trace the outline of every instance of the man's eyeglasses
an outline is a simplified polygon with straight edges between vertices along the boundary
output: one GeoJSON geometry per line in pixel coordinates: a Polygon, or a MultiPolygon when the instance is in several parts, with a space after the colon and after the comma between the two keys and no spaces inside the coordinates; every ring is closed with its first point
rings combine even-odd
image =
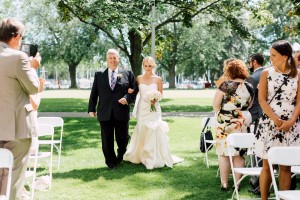
{"type": "Polygon", "coordinates": [[[21,36],[24,41],[26,37],[20,34],[20,38],[21,36]]]}

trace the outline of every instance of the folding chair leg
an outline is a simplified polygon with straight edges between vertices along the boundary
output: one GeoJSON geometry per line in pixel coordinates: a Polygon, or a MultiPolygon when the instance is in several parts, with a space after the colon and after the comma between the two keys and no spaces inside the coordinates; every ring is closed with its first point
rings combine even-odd
{"type": "Polygon", "coordinates": [[[205,156],[206,164],[207,168],[209,168],[208,157],[208,151],[205,152],[205,156]]]}
{"type": "Polygon", "coordinates": [[[61,146],[58,152],[58,171],[60,169],[61,155],[61,146]]]}
{"type": "Polygon", "coordinates": [[[216,178],[220,177],[220,167],[218,167],[217,174],[216,173],[216,178]]]}

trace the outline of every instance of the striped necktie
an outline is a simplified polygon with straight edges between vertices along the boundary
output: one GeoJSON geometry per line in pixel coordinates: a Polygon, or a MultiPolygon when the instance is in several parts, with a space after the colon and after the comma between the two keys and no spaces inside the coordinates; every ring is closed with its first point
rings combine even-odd
{"type": "Polygon", "coordinates": [[[116,82],[115,75],[114,77],[115,72],[116,71],[112,70],[111,77],[111,82],[110,86],[112,90],[114,89],[116,82]]]}

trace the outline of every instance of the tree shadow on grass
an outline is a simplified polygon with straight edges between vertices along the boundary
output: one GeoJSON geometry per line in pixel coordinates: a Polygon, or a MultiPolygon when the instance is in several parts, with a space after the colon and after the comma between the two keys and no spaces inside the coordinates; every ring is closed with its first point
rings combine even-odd
{"type": "MultiPolygon", "coordinates": [[[[101,141],[100,132],[100,126],[97,120],[92,118],[64,118],[64,126],[63,141],[62,146],[63,150],[62,151],[62,155],[66,154],[69,150],[79,149],[90,148],[100,148],[101,141]]],[[[129,125],[129,132],[132,133],[133,129],[136,124],[136,120],[130,120],[129,125]]],[[[58,135],[55,136],[58,137],[58,135]]]]}
{"type": "Polygon", "coordinates": [[[39,107],[39,112],[81,112],[85,112],[87,111],[88,99],[82,99],[70,98],[66,99],[62,98],[53,98],[49,99],[45,98],[44,100],[43,98],[39,107]],[[66,102],[67,99],[67,104],[66,102]]]}
{"type": "Polygon", "coordinates": [[[147,170],[143,164],[134,164],[127,162],[123,162],[114,172],[105,167],[85,169],[75,169],[68,172],[54,173],[53,176],[56,179],[79,179],[85,182],[95,181],[99,179],[108,181],[113,180],[121,180],[128,179],[131,187],[139,188],[142,190],[148,190],[146,189],[155,190],[164,187],[170,187],[177,191],[185,195],[180,198],[174,198],[174,195],[170,194],[165,194],[172,199],[182,199],[186,200],[191,199],[211,199],[212,196],[215,199],[229,199],[232,193],[232,189],[226,192],[221,191],[219,178],[214,178],[218,167],[213,165],[209,169],[205,166],[197,161],[188,160],[176,165],[172,168],[165,167],[152,170],[147,170]],[[211,177],[214,177],[212,180],[211,177]]]}
{"type": "Polygon", "coordinates": [[[162,111],[165,112],[211,112],[213,111],[213,107],[211,106],[192,105],[166,105],[162,107],[162,111]]]}

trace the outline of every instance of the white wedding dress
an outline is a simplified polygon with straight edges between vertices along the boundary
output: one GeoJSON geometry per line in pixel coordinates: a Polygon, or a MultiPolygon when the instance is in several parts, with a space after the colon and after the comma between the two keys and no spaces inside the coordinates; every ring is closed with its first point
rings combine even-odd
{"type": "Polygon", "coordinates": [[[146,93],[154,89],[157,90],[159,85],[153,84],[148,85],[144,84],[139,84],[139,97],[136,102],[134,113],[136,110],[137,122],[132,135],[128,149],[124,156],[124,160],[129,161],[136,164],[143,163],[147,169],[160,168],[165,166],[173,167],[173,164],[184,161],[182,159],[172,155],[169,149],[168,143],[169,137],[168,139],[167,133],[169,130],[168,124],[164,121],[162,121],[160,104],[158,102],[155,104],[156,112],[150,112],[150,103],[146,97],[146,93]]]}

